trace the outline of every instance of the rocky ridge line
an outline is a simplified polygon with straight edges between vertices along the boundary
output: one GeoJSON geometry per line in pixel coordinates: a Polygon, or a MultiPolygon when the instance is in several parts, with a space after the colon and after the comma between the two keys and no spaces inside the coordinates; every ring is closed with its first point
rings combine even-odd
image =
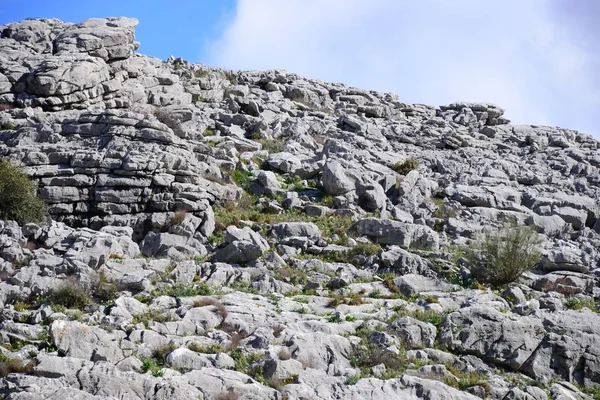
{"type": "Polygon", "coordinates": [[[54,20],[29,20],[0,27],[0,155],[19,162],[36,182],[53,218],[44,226],[0,222],[0,331],[3,360],[22,360],[19,369],[0,380],[0,394],[9,399],[79,398],[84,399],[236,398],[245,399],[458,398],[583,399],[600,383],[600,318],[597,313],[600,234],[598,142],[590,136],[562,128],[510,125],[501,108],[490,104],[457,103],[440,107],[403,103],[396,96],[307,79],[281,70],[232,72],[174,59],[163,61],[135,53],[134,18],[108,18],[72,24],[54,20]],[[543,239],[541,265],[502,291],[456,285],[469,281],[469,273],[457,263],[458,248],[473,241],[484,227],[497,227],[509,222],[533,227],[543,239]],[[78,311],[55,303],[57,289],[86,289],[94,299],[78,311]]]}

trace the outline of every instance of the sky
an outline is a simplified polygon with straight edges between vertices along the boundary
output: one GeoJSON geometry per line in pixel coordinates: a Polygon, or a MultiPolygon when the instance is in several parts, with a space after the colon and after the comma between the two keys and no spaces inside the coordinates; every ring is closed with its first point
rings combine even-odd
{"type": "Polygon", "coordinates": [[[574,129],[600,137],[600,23],[600,0],[261,0],[173,0],[168,3],[151,0],[87,0],[0,0],[0,25],[30,17],[55,17],[65,21],[78,22],[91,17],[114,16],[131,16],[140,19],[135,38],[142,43],[139,52],[164,59],[171,55],[213,66],[231,69],[263,69],[282,68],[310,78],[343,83],[365,89],[396,93],[403,102],[442,105],[458,101],[492,102],[506,109],[506,116],[516,123],[558,126],[574,129]]]}

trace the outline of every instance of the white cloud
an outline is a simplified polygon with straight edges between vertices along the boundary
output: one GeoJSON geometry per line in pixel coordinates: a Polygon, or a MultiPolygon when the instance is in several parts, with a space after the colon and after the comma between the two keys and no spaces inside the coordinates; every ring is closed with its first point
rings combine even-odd
{"type": "Polygon", "coordinates": [[[556,12],[556,0],[418,0],[238,0],[235,15],[218,40],[210,44],[208,64],[235,69],[259,69],[284,68],[311,78],[340,82],[363,88],[397,93],[403,101],[439,105],[461,100],[494,102],[507,109],[507,116],[516,123],[549,124],[577,129],[600,136],[600,126],[594,115],[600,107],[599,82],[593,74],[600,66],[593,50],[597,50],[598,37],[583,44],[569,28],[579,19],[566,23],[565,12],[556,12]]]}

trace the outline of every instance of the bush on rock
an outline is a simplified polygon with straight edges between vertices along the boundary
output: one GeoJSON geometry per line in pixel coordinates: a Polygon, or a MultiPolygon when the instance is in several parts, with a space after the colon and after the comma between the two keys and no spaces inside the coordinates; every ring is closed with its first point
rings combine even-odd
{"type": "Polygon", "coordinates": [[[0,220],[14,220],[21,225],[32,222],[40,223],[44,221],[46,214],[46,204],[37,196],[37,188],[21,170],[17,167],[5,160],[0,160],[0,220]]]}
{"type": "Polygon", "coordinates": [[[515,281],[525,272],[533,268],[540,260],[539,246],[540,240],[536,232],[525,226],[506,226],[498,230],[489,230],[484,233],[468,256],[468,265],[473,277],[482,283],[487,283],[493,286],[501,286],[515,281]]]}

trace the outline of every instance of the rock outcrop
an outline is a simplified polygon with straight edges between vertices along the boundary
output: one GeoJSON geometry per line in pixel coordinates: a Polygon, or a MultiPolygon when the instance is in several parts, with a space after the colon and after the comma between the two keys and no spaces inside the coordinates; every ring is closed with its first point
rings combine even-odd
{"type": "Polygon", "coordinates": [[[600,141],[570,129],[510,124],[498,105],[460,102],[440,107],[403,103],[397,96],[312,80],[281,70],[235,72],[211,68],[172,57],[165,61],[136,53],[135,18],[106,18],[72,24],[53,19],[28,20],[0,27],[0,156],[20,165],[37,185],[51,215],[45,225],[0,221],[0,393],[5,399],[41,399],[69,397],[76,399],[363,399],[418,398],[439,399],[588,399],[600,389],[600,202],[600,141]],[[474,283],[461,249],[477,240],[484,228],[499,228],[510,224],[530,226],[540,237],[540,263],[501,291],[474,283]]]}

